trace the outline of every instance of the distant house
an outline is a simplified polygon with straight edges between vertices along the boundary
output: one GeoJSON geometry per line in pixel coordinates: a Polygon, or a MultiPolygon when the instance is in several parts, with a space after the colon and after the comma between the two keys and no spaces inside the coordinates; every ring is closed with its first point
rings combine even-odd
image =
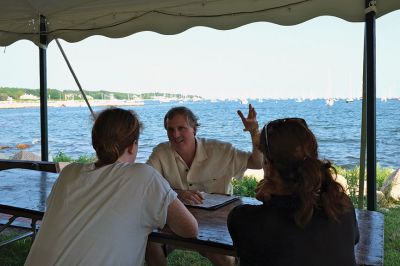
{"type": "Polygon", "coordinates": [[[67,100],[74,100],[74,94],[69,94],[65,93],[64,95],[64,99],[67,100]]]}
{"type": "Polygon", "coordinates": [[[20,95],[20,99],[23,100],[39,100],[39,97],[29,94],[25,93],[21,96],[20,95]]]}
{"type": "Polygon", "coordinates": [[[8,96],[7,99],[7,101],[12,102],[13,100],[14,99],[10,96],[8,96]]]}

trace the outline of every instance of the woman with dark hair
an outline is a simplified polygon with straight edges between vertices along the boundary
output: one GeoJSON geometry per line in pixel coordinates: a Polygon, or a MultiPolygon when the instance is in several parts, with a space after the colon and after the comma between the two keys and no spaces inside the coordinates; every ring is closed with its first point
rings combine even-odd
{"type": "Polygon", "coordinates": [[[92,144],[98,159],[95,163],[85,164],[73,163],[64,168],[54,185],[47,201],[47,207],[41,227],[31,249],[25,264],[30,265],[143,265],[146,245],[148,236],[154,229],[163,227],[167,224],[172,231],[183,237],[196,237],[198,229],[197,222],[181,202],[166,180],[154,169],[146,164],[134,163],[137,154],[139,137],[142,125],[135,112],[117,108],[110,108],[100,113],[95,121],[92,131],[92,144]]]}
{"type": "Polygon", "coordinates": [[[354,246],[358,241],[359,233],[354,208],[351,201],[340,184],[335,181],[336,171],[329,161],[319,160],[318,155],[318,147],[316,139],[304,120],[299,118],[277,119],[265,125],[260,135],[260,149],[264,156],[264,178],[258,187],[256,198],[264,203],[258,206],[244,205],[235,207],[228,216],[228,228],[241,265],[355,265],[354,246]]]}

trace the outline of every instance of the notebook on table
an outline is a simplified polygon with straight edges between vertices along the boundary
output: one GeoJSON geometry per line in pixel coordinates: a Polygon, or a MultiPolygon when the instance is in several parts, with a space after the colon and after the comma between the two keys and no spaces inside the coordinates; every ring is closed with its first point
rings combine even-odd
{"type": "Polygon", "coordinates": [[[212,210],[215,209],[219,208],[239,199],[241,197],[237,196],[220,194],[213,194],[202,192],[203,197],[204,199],[202,204],[184,204],[187,206],[199,208],[208,209],[212,210]]]}

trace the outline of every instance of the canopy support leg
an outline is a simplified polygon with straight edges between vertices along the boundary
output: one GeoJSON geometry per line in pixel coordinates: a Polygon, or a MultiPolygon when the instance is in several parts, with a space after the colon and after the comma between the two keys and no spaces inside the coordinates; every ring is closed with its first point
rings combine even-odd
{"type": "Polygon", "coordinates": [[[370,0],[366,0],[366,32],[365,30],[366,38],[366,61],[367,65],[366,67],[367,105],[367,209],[372,211],[376,210],[376,46],[375,25],[376,5],[376,1],[370,0]]]}
{"type": "Polygon", "coordinates": [[[40,30],[39,53],[39,59],[40,67],[39,65],[40,73],[40,109],[41,131],[41,161],[48,161],[48,130],[47,99],[47,62],[46,64],[47,58],[46,54],[47,46],[47,35],[46,18],[41,15],[40,18],[40,30]]]}

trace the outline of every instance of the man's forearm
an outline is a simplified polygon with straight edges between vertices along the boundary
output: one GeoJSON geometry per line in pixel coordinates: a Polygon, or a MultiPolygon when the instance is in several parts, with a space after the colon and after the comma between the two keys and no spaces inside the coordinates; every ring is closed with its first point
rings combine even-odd
{"type": "Polygon", "coordinates": [[[259,128],[249,131],[251,136],[252,144],[252,153],[250,157],[249,158],[247,168],[254,169],[260,169],[262,168],[263,156],[259,148],[260,137],[260,133],[258,129],[259,128]]]}

